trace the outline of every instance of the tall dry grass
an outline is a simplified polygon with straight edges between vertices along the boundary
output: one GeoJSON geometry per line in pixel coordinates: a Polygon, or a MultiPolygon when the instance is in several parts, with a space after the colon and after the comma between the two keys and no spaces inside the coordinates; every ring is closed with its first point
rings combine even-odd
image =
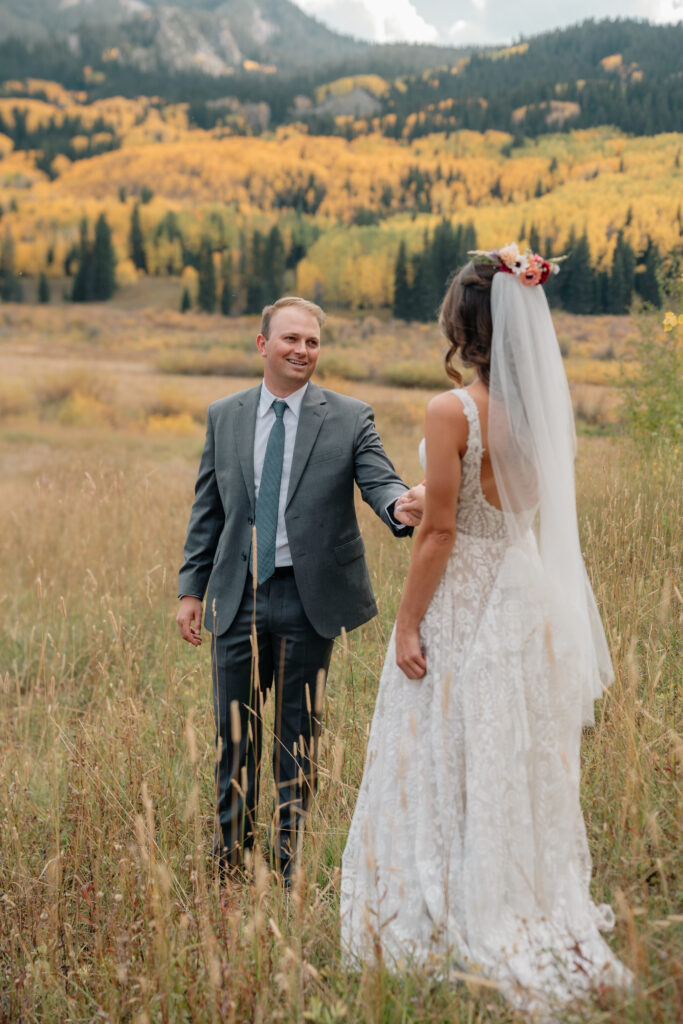
{"type": "MultiPolygon", "coordinates": [[[[196,437],[175,439],[37,424],[33,429],[0,434],[0,468],[3,478],[0,543],[0,739],[0,1021],[253,1022],[510,1022],[517,1019],[491,989],[453,985],[415,970],[396,977],[383,968],[351,973],[340,964],[337,924],[339,864],[358,786],[378,678],[409,555],[409,544],[394,541],[363,507],[360,511],[381,614],[337,646],[331,669],[321,742],[320,790],[304,838],[303,869],[290,896],[282,892],[258,856],[252,884],[219,883],[211,867],[214,753],[207,644],[198,652],[183,646],[175,630],[175,582],[200,444],[196,437]]],[[[637,457],[623,442],[585,437],[578,468],[581,524],[588,566],[605,619],[618,675],[583,746],[583,803],[594,862],[593,896],[616,905],[619,922],[610,943],[636,974],[635,996],[566,1012],[567,1021],[672,1023],[682,1010],[683,952],[677,849],[681,825],[680,774],[683,761],[677,667],[681,605],[679,533],[681,481],[674,466],[637,457]]],[[[389,397],[377,416],[388,449],[407,478],[416,479],[419,424],[393,411],[389,397]]],[[[266,785],[260,813],[264,840],[271,798],[266,785]]]]}

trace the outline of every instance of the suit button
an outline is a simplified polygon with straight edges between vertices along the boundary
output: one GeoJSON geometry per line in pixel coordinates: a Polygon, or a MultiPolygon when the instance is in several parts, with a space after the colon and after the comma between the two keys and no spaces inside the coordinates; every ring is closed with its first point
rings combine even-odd
{"type": "Polygon", "coordinates": [[[243,552],[241,554],[241,559],[244,561],[248,560],[247,559],[247,554],[243,552]]]}
{"type": "Polygon", "coordinates": [[[252,526],[254,521],[252,517],[248,517],[248,524],[252,526]]]}

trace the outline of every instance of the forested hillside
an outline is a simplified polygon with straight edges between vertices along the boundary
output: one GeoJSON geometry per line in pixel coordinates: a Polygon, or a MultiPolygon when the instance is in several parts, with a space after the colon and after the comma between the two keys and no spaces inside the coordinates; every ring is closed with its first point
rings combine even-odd
{"type": "Polygon", "coordinates": [[[106,292],[144,276],[184,276],[185,304],[237,313],[257,309],[276,292],[294,288],[339,308],[393,308],[397,315],[429,319],[447,274],[471,246],[495,246],[514,237],[549,255],[570,251],[572,256],[550,298],[576,312],[624,312],[635,295],[658,305],[667,281],[679,275],[683,238],[683,137],[680,132],[683,78],[677,68],[683,28],[622,21],[591,24],[543,35],[503,51],[463,56],[427,72],[389,76],[376,73],[368,55],[364,73],[339,75],[340,67],[304,78],[255,70],[223,79],[166,75],[165,93],[130,95],[145,79],[128,69],[127,96],[109,94],[125,70],[119,62],[82,68],[78,90],[43,78],[7,78],[0,87],[0,299],[36,293],[26,281],[41,282],[40,294],[79,299],[102,298],[89,277],[94,255],[108,264],[97,272],[106,292]],[[176,102],[168,98],[191,80],[199,90],[176,102]]]}
{"type": "Polygon", "coordinates": [[[179,23],[164,25],[158,21],[176,8],[160,7],[121,23],[85,22],[59,45],[18,33],[16,12],[6,10],[15,0],[0,0],[0,68],[6,80],[28,77],[54,80],[71,89],[83,91],[93,100],[119,94],[158,96],[169,102],[190,102],[193,122],[202,127],[221,125],[232,132],[250,133],[303,119],[315,133],[350,135],[374,130],[396,138],[410,138],[437,130],[493,129],[528,135],[570,128],[612,124],[636,135],[683,129],[682,24],[664,26],[626,20],[592,22],[540,35],[502,50],[460,49],[401,45],[373,46],[336,35],[285,0],[274,0],[254,6],[242,0],[217,5],[210,0],[198,0],[195,11],[178,10],[179,23]],[[320,103],[320,87],[337,80],[379,74],[382,86],[368,90],[364,81],[359,82],[361,119],[339,120],[336,113],[355,113],[355,108],[334,110],[320,103]],[[231,105],[266,104],[260,117],[234,118],[231,105]],[[15,31],[15,36],[1,31],[3,9],[15,31]]]}

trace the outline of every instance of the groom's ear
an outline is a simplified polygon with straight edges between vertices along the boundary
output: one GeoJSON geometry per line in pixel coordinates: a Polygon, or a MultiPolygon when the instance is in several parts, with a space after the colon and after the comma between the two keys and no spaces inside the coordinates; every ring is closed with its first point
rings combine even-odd
{"type": "Polygon", "coordinates": [[[265,357],[266,351],[266,344],[267,340],[265,336],[260,333],[257,337],[256,342],[256,346],[258,351],[261,356],[265,357]]]}

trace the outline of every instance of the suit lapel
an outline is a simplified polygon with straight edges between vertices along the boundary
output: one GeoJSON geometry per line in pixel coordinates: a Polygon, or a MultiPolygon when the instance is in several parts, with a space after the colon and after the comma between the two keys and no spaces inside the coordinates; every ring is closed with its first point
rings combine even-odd
{"type": "Polygon", "coordinates": [[[250,503],[251,511],[253,516],[255,506],[254,487],[254,463],[253,459],[256,419],[261,390],[260,385],[244,393],[239,400],[239,409],[235,429],[236,447],[250,503]]]}
{"type": "Polygon", "coordinates": [[[296,490],[327,412],[325,399],[322,390],[315,385],[309,382],[301,407],[294,449],[287,500],[288,506],[296,490]]]}

